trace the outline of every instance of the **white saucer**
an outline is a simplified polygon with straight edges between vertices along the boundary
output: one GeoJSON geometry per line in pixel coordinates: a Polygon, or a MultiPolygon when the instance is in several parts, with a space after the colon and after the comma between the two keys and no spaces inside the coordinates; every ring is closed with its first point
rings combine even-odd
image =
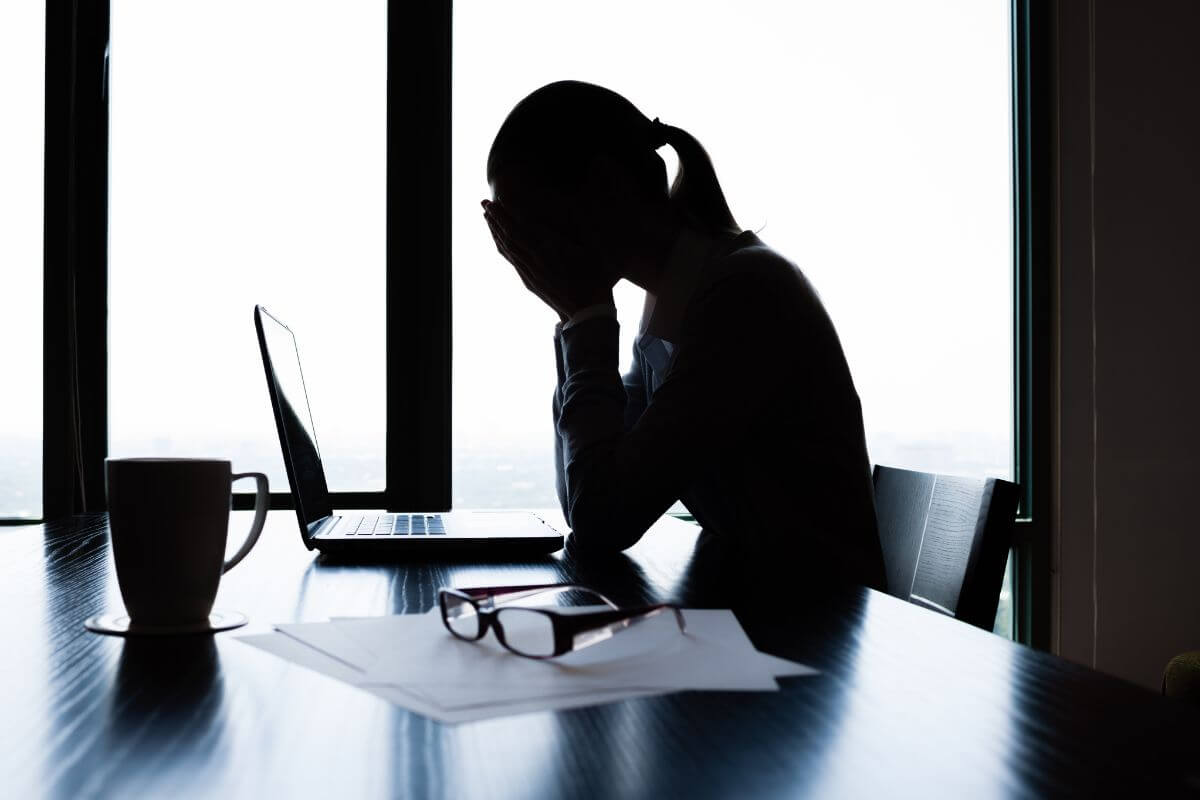
{"type": "Polygon", "coordinates": [[[85,620],[85,626],[88,630],[102,634],[120,636],[163,636],[213,633],[243,626],[248,622],[246,615],[232,611],[214,610],[206,621],[175,625],[141,625],[133,623],[126,613],[111,613],[95,615],[85,620]]]}

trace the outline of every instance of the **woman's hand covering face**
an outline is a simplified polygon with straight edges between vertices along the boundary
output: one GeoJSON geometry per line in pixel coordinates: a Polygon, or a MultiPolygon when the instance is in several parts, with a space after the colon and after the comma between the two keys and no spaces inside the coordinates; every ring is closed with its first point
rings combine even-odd
{"type": "Polygon", "coordinates": [[[594,254],[547,227],[528,221],[518,221],[499,203],[483,200],[482,204],[485,218],[499,252],[515,269],[526,287],[557,313],[564,321],[583,308],[602,303],[612,303],[612,289],[616,281],[616,274],[594,254]]]}

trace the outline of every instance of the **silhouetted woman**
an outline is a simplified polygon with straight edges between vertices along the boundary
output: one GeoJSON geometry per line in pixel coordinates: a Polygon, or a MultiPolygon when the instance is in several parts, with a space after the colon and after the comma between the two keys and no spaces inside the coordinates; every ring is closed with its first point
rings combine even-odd
{"type": "Polygon", "coordinates": [[[487,176],[494,198],[482,204],[498,249],[517,271],[526,287],[560,315],[554,345],[559,378],[553,404],[558,492],[577,552],[616,551],[631,546],[678,499],[740,562],[777,568],[765,573],[853,581],[881,588],[885,582],[860,405],[836,332],[817,295],[799,269],[734,222],[708,155],[697,140],[680,128],[650,120],[625,98],[599,86],[567,81],[544,86],[520,102],[504,121],[488,155],[487,176]],[[648,293],[631,372],[622,379],[618,367],[618,327],[611,288],[624,277],[648,293]],[[680,167],[670,188],[659,147],[673,147],[680,167]]]}

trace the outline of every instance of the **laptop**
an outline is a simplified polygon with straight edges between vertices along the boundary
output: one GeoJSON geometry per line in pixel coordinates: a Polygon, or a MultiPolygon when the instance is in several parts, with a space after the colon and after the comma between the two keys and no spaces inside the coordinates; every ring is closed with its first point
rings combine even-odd
{"type": "Polygon", "coordinates": [[[407,512],[399,513],[359,512],[343,515],[334,515],[305,386],[296,340],[290,328],[260,305],[255,307],[254,319],[284,462],[295,505],[302,539],[307,548],[341,554],[393,552],[398,555],[468,555],[489,557],[526,557],[548,553],[562,548],[564,536],[531,512],[462,511],[438,513],[407,512]]]}

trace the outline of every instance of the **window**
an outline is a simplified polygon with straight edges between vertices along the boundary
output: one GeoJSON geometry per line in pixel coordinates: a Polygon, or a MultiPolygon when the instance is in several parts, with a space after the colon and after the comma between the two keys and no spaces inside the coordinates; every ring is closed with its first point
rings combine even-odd
{"type": "MultiPolygon", "coordinates": [[[[251,324],[252,304],[263,303],[297,329],[327,471],[344,507],[546,506],[554,503],[550,419],[552,314],[526,293],[493,249],[479,214],[487,148],[505,114],[528,90],[568,76],[612,86],[648,113],[691,130],[710,148],[738,221],[800,265],[816,285],[838,325],[863,404],[872,461],[932,471],[1017,477],[1025,491],[1007,599],[1000,612],[1025,640],[1046,647],[1049,360],[1046,346],[1051,206],[1048,12],[1025,1],[787,4],[756,0],[735,4],[615,0],[602,8],[541,0],[457,0],[428,0],[367,0],[343,5],[225,0],[185,9],[144,0],[111,0],[97,4],[52,5],[46,38],[38,14],[16,6],[1,13],[6,30],[26,30],[0,56],[14,75],[44,56],[48,72],[45,308],[65,323],[46,340],[45,403],[74,422],[46,426],[46,513],[102,508],[104,455],[214,454],[272,475],[276,507],[288,501],[251,324]],[[72,346],[87,352],[75,373],[66,366],[72,346]]],[[[38,132],[5,127],[5,213],[4,259],[21,264],[20,249],[41,239],[36,217],[23,217],[42,187],[25,152],[37,152],[38,132]]],[[[38,502],[13,502],[12,476],[40,494],[35,442],[31,459],[6,457],[0,475],[0,516],[37,513],[38,502]]],[[[0,443],[41,429],[37,387],[5,398],[0,443]]],[[[1,90],[15,120],[40,120],[41,87],[30,81],[1,90]]],[[[0,322],[4,336],[32,342],[40,328],[29,303],[0,322]]],[[[617,287],[626,355],[642,302],[635,287],[617,287]]],[[[37,346],[6,362],[7,376],[36,385],[37,346]]],[[[40,281],[17,268],[4,276],[21,297],[36,298],[40,281]]]]}
{"type": "Polygon", "coordinates": [[[0,83],[0,108],[4,109],[5,124],[0,128],[0,257],[6,301],[4,313],[0,317],[0,342],[4,342],[3,387],[0,409],[0,493],[0,518],[28,519],[42,516],[42,236],[44,95],[45,9],[41,4],[17,2],[0,5],[0,31],[5,31],[4,46],[0,48],[0,73],[10,78],[0,83]]]}
{"type": "MultiPolygon", "coordinates": [[[[766,0],[728,5],[617,0],[600,7],[544,0],[503,3],[461,0],[455,4],[453,89],[454,503],[465,506],[554,506],[550,401],[554,378],[551,337],[554,316],[529,294],[496,252],[477,208],[486,193],[485,162],[492,138],[508,111],[524,94],[555,79],[574,78],[604,85],[629,97],[644,113],[689,130],[706,144],[737,220],[801,267],[816,286],[837,325],[863,404],[870,456],[877,463],[965,476],[1013,476],[1013,293],[1011,5],[1003,0],[965,4],[946,1],[783,4],[766,0]]],[[[629,353],[642,302],[635,287],[621,286],[617,297],[625,353],[629,353]]]]}
{"type": "Polygon", "coordinates": [[[260,302],[295,329],[331,490],[383,490],[385,477],[385,317],[387,0],[336,5],[234,0],[185,5],[144,0],[112,0],[111,9],[109,340],[109,451],[111,455],[229,456],[238,470],[265,470],[276,493],[288,491],[252,321],[252,307],[260,302]]]}

